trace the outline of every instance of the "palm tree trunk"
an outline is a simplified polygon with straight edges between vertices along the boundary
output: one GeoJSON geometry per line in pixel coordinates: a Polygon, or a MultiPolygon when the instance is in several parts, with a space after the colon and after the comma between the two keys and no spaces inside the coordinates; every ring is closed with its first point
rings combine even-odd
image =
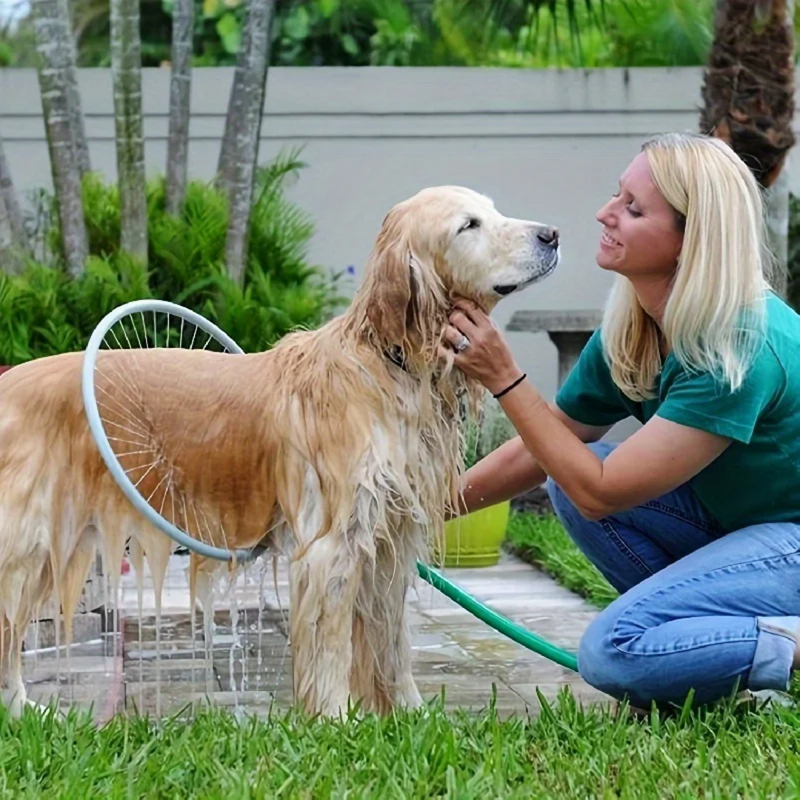
{"type": "Polygon", "coordinates": [[[10,274],[16,273],[19,269],[22,260],[20,251],[15,241],[10,219],[6,206],[4,195],[0,192],[0,271],[10,274]]]}
{"type": "Polygon", "coordinates": [[[21,211],[17,198],[7,160],[5,155],[2,137],[0,137],[0,199],[3,203],[3,212],[7,218],[13,241],[21,250],[27,250],[28,242],[21,211]]]}
{"type": "Polygon", "coordinates": [[[778,260],[778,275],[772,279],[776,291],[785,292],[788,231],[788,177],[782,174],[787,156],[795,141],[792,125],[795,107],[794,96],[794,49],[793,0],[717,0],[715,20],[715,34],[703,85],[704,108],[701,113],[701,130],[719,137],[728,143],[747,164],[765,191],[770,245],[778,260]]]}
{"type": "Polygon", "coordinates": [[[787,0],[718,0],[715,18],[715,35],[704,79],[703,98],[700,126],[703,132],[710,133],[726,141],[750,167],[762,187],[768,187],[777,179],[787,154],[795,140],[792,128],[794,109],[794,30],[789,18],[787,0]]]}
{"type": "MultiPolygon", "coordinates": [[[[777,262],[776,274],[773,279],[773,289],[783,297],[787,297],[789,280],[788,269],[789,224],[790,220],[790,189],[789,171],[784,164],[776,180],[765,192],[768,234],[771,248],[777,262]]],[[[794,37],[794,21],[795,0],[786,0],[786,22],[791,31],[791,36],[794,37]]],[[[794,62],[794,51],[791,58],[794,62]]]]}
{"type": "MultiPolygon", "coordinates": [[[[252,16],[248,13],[248,18],[243,30],[235,68],[232,86],[230,92],[225,124],[216,173],[216,186],[225,193],[229,192],[232,178],[233,160],[233,153],[236,141],[236,134],[242,115],[241,109],[242,97],[241,90],[245,83],[251,51],[252,16]]],[[[259,0],[248,0],[251,4],[259,0]]]]}
{"type": "Polygon", "coordinates": [[[169,214],[178,215],[183,205],[187,181],[190,109],[192,41],[194,18],[194,0],[176,0],[173,7],[172,24],[172,69],[170,89],[170,113],[166,181],[166,207],[169,214]]]}
{"type": "Polygon", "coordinates": [[[63,13],[65,7],[60,0],[33,0],[32,9],[37,46],[40,62],[38,73],[41,99],[50,155],[54,186],[59,212],[63,248],[68,270],[75,277],[83,272],[88,252],[88,247],[81,195],[81,179],[72,127],[72,108],[68,77],[72,48],[69,24],[63,13]]]}
{"type": "Polygon", "coordinates": [[[770,280],[773,290],[786,299],[789,281],[788,268],[789,231],[790,213],[790,183],[788,170],[783,168],[774,182],[764,193],[766,209],[766,219],[768,242],[776,263],[770,280]]]}
{"type": "Polygon", "coordinates": [[[141,45],[139,0],[111,0],[111,45],[118,179],[121,219],[121,248],[146,264],[147,258],[147,215],[141,84],[141,45]]]}
{"type": "Polygon", "coordinates": [[[69,64],[67,71],[67,82],[69,87],[71,114],[71,126],[78,165],[82,177],[91,170],[90,160],[81,101],[77,78],[77,47],[69,10],[68,0],[61,0],[62,6],[62,13],[68,25],[70,47],[69,64]]]}
{"type": "Polygon", "coordinates": [[[242,286],[245,276],[251,207],[269,60],[271,23],[273,15],[273,0],[250,0],[242,53],[238,60],[232,87],[221,154],[220,185],[227,190],[229,201],[229,217],[226,244],[226,265],[229,276],[242,286]]]}

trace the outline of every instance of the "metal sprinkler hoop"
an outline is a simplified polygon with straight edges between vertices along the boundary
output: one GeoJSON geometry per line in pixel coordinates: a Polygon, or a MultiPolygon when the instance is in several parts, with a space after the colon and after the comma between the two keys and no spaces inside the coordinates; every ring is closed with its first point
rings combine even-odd
{"type": "Polygon", "coordinates": [[[190,323],[206,333],[229,352],[243,355],[242,349],[218,327],[193,311],[165,301],[145,299],[129,302],[109,312],[96,327],[91,336],[83,357],[81,378],[83,402],[90,429],[105,463],[119,487],[134,506],[153,525],[180,545],[204,557],[224,561],[248,562],[259,555],[255,550],[232,550],[211,546],[194,538],[168,521],[151,506],[138,490],[123,468],[113,450],[99,411],[95,388],[95,373],[98,354],[106,337],[113,327],[126,318],[141,315],[142,323],[146,325],[145,314],[164,313],[190,323]]]}
{"type": "MultiPolygon", "coordinates": [[[[258,557],[264,551],[261,547],[233,550],[209,545],[193,537],[167,520],[149,504],[125,472],[112,448],[99,411],[95,388],[95,376],[98,354],[105,339],[114,326],[129,317],[140,316],[161,313],[188,323],[203,331],[231,354],[243,354],[243,350],[222,330],[199,314],[179,305],[162,300],[144,299],[130,302],[113,310],[104,317],[94,330],[84,354],[82,366],[82,392],[84,407],[90,429],[104,462],[118,485],[131,503],[156,528],[180,545],[201,556],[222,561],[248,562],[258,557]]],[[[440,592],[498,632],[530,650],[573,671],[578,671],[577,658],[573,653],[562,649],[491,609],[463,590],[433,567],[417,561],[418,575],[440,592]]]]}

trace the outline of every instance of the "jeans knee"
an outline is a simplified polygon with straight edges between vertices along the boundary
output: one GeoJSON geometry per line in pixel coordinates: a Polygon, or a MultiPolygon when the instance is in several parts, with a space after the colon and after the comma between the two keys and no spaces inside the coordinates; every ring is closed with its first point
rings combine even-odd
{"type": "MultiPolygon", "coordinates": [[[[565,493],[561,487],[549,475],[546,479],[544,486],[554,510],[559,518],[570,517],[573,515],[580,515],[574,504],[565,493]]],[[[617,446],[615,444],[603,441],[593,442],[588,444],[589,449],[599,458],[602,460],[617,446]]]]}
{"type": "Polygon", "coordinates": [[[548,476],[545,482],[544,486],[552,506],[557,515],[562,516],[563,512],[568,506],[573,506],[561,488],[552,478],[548,476]]]}
{"type": "Polygon", "coordinates": [[[617,699],[621,699],[630,690],[625,685],[625,670],[621,662],[621,654],[612,641],[612,628],[602,613],[590,625],[582,637],[578,652],[578,666],[581,677],[591,686],[617,699]]]}
{"type": "Polygon", "coordinates": [[[573,542],[583,550],[587,541],[591,540],[590,530],[593,524],[585,518],[559,485],[549,477],[545,485],[555,515],[573,542]]]}
{"type": "Polygon", "coordinates": [[[680,689],[665,671],[664,665],[659,666],[652,657],[618,646],[621,642],[617,628],[620,610],[614,604],[599,615],[590,625],[581,640],[578,655],[579,674],[590,686],[618,700],[626,700],[636,707],[649,710],[653,703],[661,704],[679,701],[680,689]]]}

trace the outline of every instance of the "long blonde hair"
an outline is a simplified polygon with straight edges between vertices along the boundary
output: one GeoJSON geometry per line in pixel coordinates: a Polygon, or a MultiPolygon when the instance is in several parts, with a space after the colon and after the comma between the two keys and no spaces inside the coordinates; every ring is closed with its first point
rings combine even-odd
{"type": "MultiPolygon", "coordinates": [[[[655,136],[643,145],[656,187],[676,212],[676,223],[684,226],[684,240],[662,322],[662,332],[676,357],[687,370],[713,372],[733,390],[741,386],[754,354],[763,339],[765,303],[773,261],[766,247],[763,201],[756,180],[743,161],[722,140],[698,134],[672,133],[655,136]]],[[[614,382],[625,395],[636,402],[653,397],[655,380],[661,369],[658,325],[642,308],[630,280],[618,275],[606,305],[602,326],[603,345],[614,382]]]]}

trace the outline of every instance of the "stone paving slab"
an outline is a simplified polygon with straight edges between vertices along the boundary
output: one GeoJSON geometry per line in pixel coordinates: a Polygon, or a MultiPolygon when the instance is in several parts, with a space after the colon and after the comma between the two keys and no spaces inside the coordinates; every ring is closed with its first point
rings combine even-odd
{"type": "MultiPolygon", "coordinates": [[[[25,677],[32,700],[45,703],[55,696],[62,708],[92,706],[96,718],[103,719],[120,710],[160,715],[177,713],[193,704],[211,703],[261,715],[291,703],[291,658],[287,643],[286,614],[289,594],[286,564],[281,564],[274,582],[271,564],[264,581],[253,567],[231,592],[220,591],[216,597],[215,626],[212,647],[207,655],[202,637],[202,614],[197,614],[195,639],[192,635],[185,557],[172,557],[166,575],[159,637],[156,643],[155,598],[149,576],[145,577],[141,621],[138,616],[138,597],[133,573],[123,576],[121,594],[123,632],[115,637],[106,633],[98,640],[72,647],[69,678],[65,677],[66,658],[55,659],[53,651],[25,654],[25,677]],[[230,598],[233,594],[239,608],[236,634],[231,628],[230,598]],[[259,622],[259,593],[263,599],[259,622]]],[[[592,689],[575,673],[549,661],[502,636],[420,579],[409,593],[407,610],[412,636],[414,674],[423,697],[431,699],[445,694],[446,708],[478,711],[494,700],[500,715],[536,713],[540,707],[539,693],[550,701],[567,686],[581,703],[607,702],[610,698],[592,689]]],[[[585,628],[598,613],[581,599],[517,557],[505,554],[498,565],[489,568],[444,570],[446,575],[479,600],[561,647],[574,651],[585,628]]]]}

